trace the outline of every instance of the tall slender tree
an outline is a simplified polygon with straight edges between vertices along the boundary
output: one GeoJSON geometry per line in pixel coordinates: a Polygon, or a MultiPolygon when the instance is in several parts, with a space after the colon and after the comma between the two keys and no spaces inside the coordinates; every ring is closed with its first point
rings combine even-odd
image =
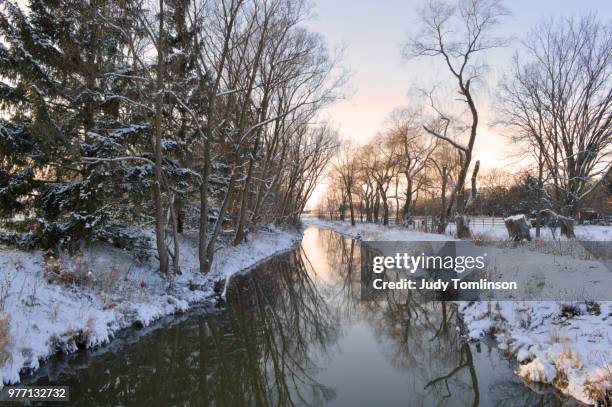
{"type": "Polygon", "coordinates": [[[430,135],[451,144],[458,152],[461,158],[461,167],[446,208],[444,219],[448,219],[454,209],[458,237],[465,238],[470,237],[468,210],[475,199],[477,174],[479,167],[478,160],[473,167],[471,192],[468,196],[466,186],[479,124],[479,115],[473,87],[476,80],[481,79],[486,66],[480,56],[488,50],[505,45],[506,41],[493,35],[492,31],[508,12],[499,0],[471,0],[466,2],[431,1],[419,10],[421,30],[408,41],[404,48],[404,54],[407,58],[426,57],[435,57],[442,60],[454,82],[461,101],[468,109],[467,126],[456,122],[449,112],[443,112],[430,94],[431,107],[435,115],[433,122],[423,127],[430,135]],[[461,142],[459,138],[464,127],[468,128],[467,142],[461,142]]]}

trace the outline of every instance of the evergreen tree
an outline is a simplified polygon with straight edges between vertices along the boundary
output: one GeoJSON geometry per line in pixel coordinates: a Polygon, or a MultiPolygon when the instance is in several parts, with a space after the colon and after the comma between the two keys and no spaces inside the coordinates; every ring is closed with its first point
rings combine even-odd
{"type": "Polygon", "coordinates": [[[135,171],[146,175],[146,169],[118,168],[128,175],[118,180],[118,171],[110,164],[94,166],[83,164],[83,157],[99,157],[105,154],[114,155],[146,139],[147,125],[125,125],[119,98],[113,97],[116,89],[122,89],[126,82],[108,73],[126,71],[120,54],[115,51],[121,48],[120,39],[98,16],[103,12],[120,18],[112,1],[98,1],[91,5],[78,1],[38,1],[31,1],[27,15],[16,3],[6,2],[0,17],[0,35],[9,46],[1,48],[2,59],[7,62],[0,67],[0,76],[6,80],[2,83],[1,108],[11,116],[1,124],[0,150],[3,165],[0,177],[0,199],[3,203],[1,216],[14,220],[8,223],[9,228],[21,233],[20,242],[39,247],[76,249],[85,241],[96,239],[105,240],[124,247],[132,247],[138,239],[127,232],[121,218],[135,214],[124,212],[127,205],[125,192],[133,189],[135,171]]]}
{"type": "Polygon", "coordinates": [[[516,197],[516,201],[512,208],[510,215],[515,214],[525,214],[529,217],[535,217],[539,211],[545,207],[543,197],[546,196],[545,191],[540,190],[538,178],[530,173],[523,173],[519,179],[516,186],[513,187],[512,196],[516,197]]]}

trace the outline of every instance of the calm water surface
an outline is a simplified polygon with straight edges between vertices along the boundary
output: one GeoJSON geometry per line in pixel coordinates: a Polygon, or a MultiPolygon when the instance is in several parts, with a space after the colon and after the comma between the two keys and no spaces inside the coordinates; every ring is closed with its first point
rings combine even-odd
{"type": "Polygon", "coordinates": [[[126,333],[103,349],[60,358],[47,364],[30,384],[70,385],[71,404],[86,406],[132,405],[137,406],[177,405],[252,406],[328,405],[337,406],[536,406],[572,405],[547,388],[529,388],[513,374],[514,367],[492,344],[468,345],[459,336],[460,323],[455,308],[449,304],[406,298],[373,303],[360,300],[359,243],[330,231],[309,227],[300,248],[260,266],[251,273],[234,278],[228,291],[228,305],[221,310],[199,309],[178,317],[168,318],[151,328],[126,333]]]}

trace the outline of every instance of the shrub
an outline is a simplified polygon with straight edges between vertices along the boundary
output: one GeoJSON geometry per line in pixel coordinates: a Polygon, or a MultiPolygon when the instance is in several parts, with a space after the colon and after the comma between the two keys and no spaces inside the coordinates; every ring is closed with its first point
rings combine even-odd
{"type": "Polygon", "coordinates": [[[575,303],[565,303],[560,305],[560,315],[567,318],[571,318],[582,314],[582,312],[579,305],[575,303]]]}
{"type": "Polygon", "coordinates": [[[598,316],[601,314],[601,305],[598,303],[591,301],[587,301],[586,305],[587,307],[587,311],[588,313],[593,315],[598,316]]]}

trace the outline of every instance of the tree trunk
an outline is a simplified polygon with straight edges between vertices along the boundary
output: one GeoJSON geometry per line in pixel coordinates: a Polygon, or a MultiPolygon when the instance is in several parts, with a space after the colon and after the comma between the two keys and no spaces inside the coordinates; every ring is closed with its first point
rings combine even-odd
{"type": "Polygon", "coordinates": [[[380,193],[383,206],[383,225],[387,226],[389,223],[389,207],[387,198],[386,193],[383,189],[379,187],[379,191],[380,193]]]}
{"type": "Polygon", "coordinates": [[[376,193],[375,200],[373,208],[373,217],[374,223],[378,223],[379,219],[379,213],[380,201],[380,197],[378,193],[376,193]]]}
{"type": "Polygon", "coordinates": [[[467,213],[471,205],[475,202],[477,194],[476,183],[480,162],[476,161],[472,174],[471,181],[471,189],[469,198],[465,199],[465,188],[462,188],[457,195],[457,213],[455,218],[456,226],[456,233],[458,238],[463,239],[467,239],[471,237],[471,234],[469,226],[470,221],[467,213]]]}
{"type": "Polygon", "coordinates": [[[467,215],[458,213],[455,218],[456,230],[456,234],[458,238],[470,238],[471,236],[469,225],[470,221],[469,217],[467,215]]]}
{"type": "Polygon", "coordinates": [[[351,225],[354,226],[356,226],[355,225],[354,206],[353,205],[352,199],[349,199],[349,205],[351,221],[351,225]]]}
{"type": "Polygon", "coordinates": [[[541,213],[540,213],[542,202],[543,178],[543,168],[544,164],[543,153],[540,151],[538,159],[538,185],[537,198],[537,202],[536,211],[537,209],[536,218],[536,238],[540,238],[541,220],[541,213]]]}
{"type": "Polygon", "coordinates": [[[448,168],[445,164],[442,168],[442,176],[441,199],[441,210],[439,222],[438,227],[438,231],[437,229],[438,234],[445,234],[448,223],[447,208],[446,197],[446,193],[448,178],[448,168]]]}
{"type": "Polygon", "coordinates": [[[399,193],[399,177],[396,177],[395,188],[395,223],[398,224],[400,223],[400,214],[399,193]]]}
{"type": "Polygon", "coordinates": [[[363,223],[364,213],[364,209],[363,204],[364,203],[360,202],[359,209],[359,215],[360,223],[363,223]]]}
{"type": "Polygon", "coordinates": [[[175,209],[175,196],[173,196],[171,202],[169,209],[170,213],[172,228],[173,243],[174,247],[173,254],[173,270],[175,274],[181,274],[180,265],[180,246],[178,238],[178,218],[175,209]]]}
{"type": "Polygon", "coordinates": [[[181,235],[184,231],[184,211],[183,204],[182,200],[176,200],[179,202],[175,203],[177,222],[177,233],[181,235]]]}
{"type": "Polygon", "coordinates": [[[568,239],[573,238],[575,238],[574,225],[574,219],[567,217],[563,216],[559,216],[558,221],[559,222],[561,235],[565,235],[568,239]]]}
{"type": "Polygon", "coordinates": [[[162,135],[162,115],[164,68],[163,39],[164,1],[160,0],[159,3],[160,10],[159,15],[159,29],[157,49],[157,66],[156,89],[157,93],[155,103],[154,135],[155,139],[154,151],[155,159],[155,181],[153,187],[153,199],[155,207],[155,214],[156,246],[160,263],[160,271],[165,274],[168,274],[169,259],[165,244],[165,227],[164,212],[162,196],[162,181],[163,177],[162,168],[162,147],[161,143],[162,135]]]}
{"type": "Polygon", "coordinates": [[[406,226],[410,220],[411,216],[412,208],[412,180],[408,174],[406,174],[407,187],[406,190],[406,199],[404,204],[403,213],[403,224],[406,226]]]}
{"type": "Polygon", "coordinates": [[[246,213],[248,206],[248,199],[254,164],[255,158],[258,152],[259,140],[259,135],[255,141],[252,154],[249,161],[249,166],[247,172],[247,176],[244,182],[242,194],[241,199],[241,205],[239,215],[238,226],[235,234],[234,243],[233,241],[234,246],[238,245],[244,240],[245,236],[246,223],[247,219],[246,213]]]}
{"type": "Polygon", "coordinates": [[[531,241],[530,227],[524,214],[519,216],[515,216],[504,219],[504,222],[509,235],[509,237],[512,241],[516,241],[518,242],[524,240],[531,241]]]}
{"type": "Polygon", "coordinates": [[[207,235],[208,213],[208,199],[207,195],[208,183],[208,166],[206,156],[208,155],[205,151],[205,161],[204,165],[205,169],[202,174],[203,178],[203,182],[200,186],[200,208],[199,231],[198,254],[200,270],[201,273],[207,273],[210,269],[210,264],[207,257],[207,235]]]}
{"type": "Polygon", "coordinates": [[[230,202],[234,189],[236,179],[236,175],[232,173],[225,196],[223,202],[219,211],[219,215],[216,221],[206,249],[206,262],[208,267],[206,272],[210,271],[214,258],[215,247],[216,241],[221,229],[222,224],[230,202]]]}

